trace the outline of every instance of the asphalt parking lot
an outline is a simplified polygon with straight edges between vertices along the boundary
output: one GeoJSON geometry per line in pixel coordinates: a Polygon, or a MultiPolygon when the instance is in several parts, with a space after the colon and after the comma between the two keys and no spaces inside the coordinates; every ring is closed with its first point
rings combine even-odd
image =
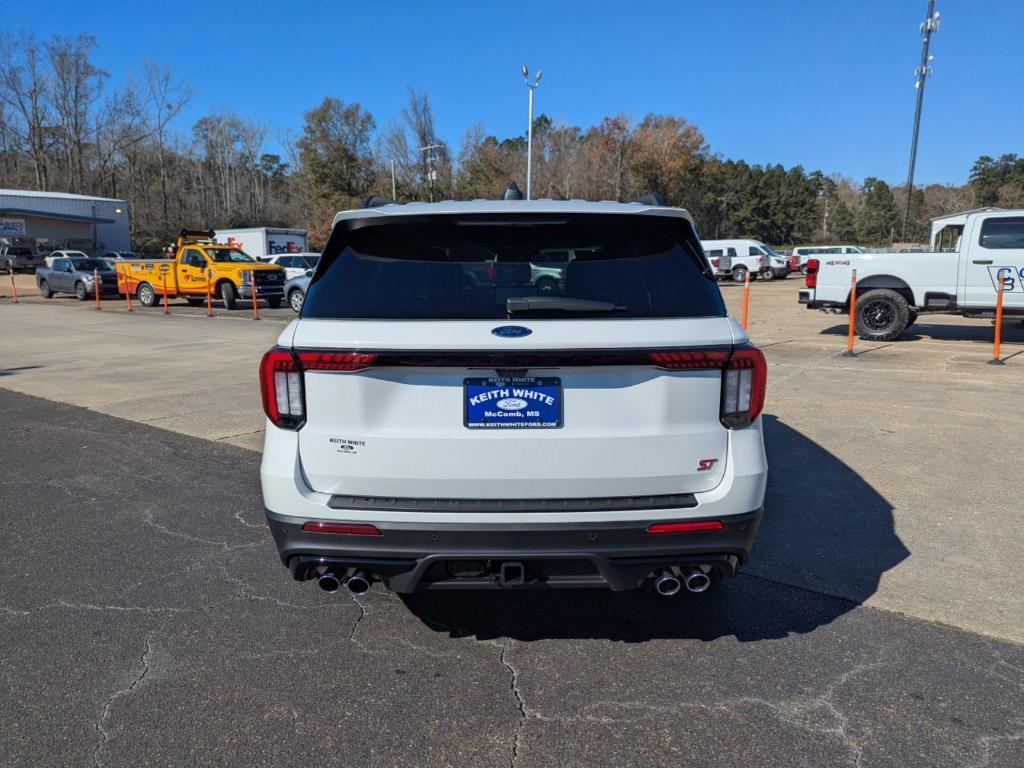
{"type": "MultiPolygon", "coordinates": [[[[1,764],[8,765],[240,763],[370,765],[717,765],[726,760],[754,765],[1024,765],[1024,613],[1016,522],[1023,485],[1014,448],[1024,425],[1018,402],[1024,367],[1024,332],[1017,324],[1005,330],[1002,368],[984,365],[992,350],[989,322],[926,316],[899,343],[858,346],[859,357],[843,359],[845,321],[796,306],[796,279],[752,287],[751,334],[766,350],[770,366],[766,430],[771,467],[768,514],[746,574],[709,594],[665,600],[651,593],[443,594],[401,599],[376,590],[359,600],[290,581],[263,526],[257,474],[260,419],[255,363],[292,313],[269,311],[258,324],[242,309],[207,321],[200,310],[136,310],[130,318],[110,301],[102,313],[72,300],[0,300],[0,467],[0,546],[8,576],[0,582],[1,764]]],[[[741,289],[723,288],[734,309],[741,289]]]]}

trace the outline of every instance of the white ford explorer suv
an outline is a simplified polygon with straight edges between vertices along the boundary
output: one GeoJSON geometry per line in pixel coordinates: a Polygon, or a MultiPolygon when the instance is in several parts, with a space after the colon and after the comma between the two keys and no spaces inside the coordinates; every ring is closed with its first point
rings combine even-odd
{"type": "Polygon", "coordinates": [[[396,204],[372,197],[367,208],[339,213],[301,311],[261,362],[260,380],[267,421],[261,476],[267,519],[283,562],[297,580],[317,579],[323,590],[362,593],[377,581],[395,592],[456,588],[605,587],[621,591],[652,584],[661,594],[705,590],[714,579],[730,578],[747,558],[762,516],[767,474],[761,420],[766,384],[765,358],[728,314],[688,212],[654,204],[525,200],[396,204]],[[573,254],[557,287],[540,292],[530,268],[553,249],[573,254]]]}

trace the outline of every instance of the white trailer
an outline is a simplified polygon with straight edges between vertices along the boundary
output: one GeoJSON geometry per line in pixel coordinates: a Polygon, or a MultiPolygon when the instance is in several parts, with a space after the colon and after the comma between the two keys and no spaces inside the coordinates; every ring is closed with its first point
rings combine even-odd
{"type": "Polygon", "coordinates": [[[253,228],[225,229],[215,230],[215,242],[236,247],[255,258],[260,259],[280,254],[308,252],[308,242],[307,233],[305,229],[257,227],[253,228]]]}
{"type": "Polygon", "coordinates": [[[957,228],[955,250],[925,253],[847,254],[812,256],[807,265],[806,289],[799,291],[799,302],[809,308],[842,313],[849,313],[852,271],[856,270],[856,327],[861,339],[879,341],[895,340],[921,313],[936,312],[974,317],[992,317],[996,303],[996,296],[1002,282],[1004,315],[1024,318],[1024,209],[965,212],[961,218],[945,225],[957,228]]]}

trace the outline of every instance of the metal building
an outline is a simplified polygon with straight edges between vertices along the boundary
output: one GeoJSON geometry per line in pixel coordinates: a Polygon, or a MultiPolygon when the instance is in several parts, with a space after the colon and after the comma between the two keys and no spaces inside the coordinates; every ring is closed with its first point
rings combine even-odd
{"type": "Polygon", "coordinates": [[[41,254],[60,249],[74,249],[97,255],[109,250],[130,250],[129,219],[127,201],[121,200],[64,193],[0,189],[0,245],[28,245],[41,254]]]}

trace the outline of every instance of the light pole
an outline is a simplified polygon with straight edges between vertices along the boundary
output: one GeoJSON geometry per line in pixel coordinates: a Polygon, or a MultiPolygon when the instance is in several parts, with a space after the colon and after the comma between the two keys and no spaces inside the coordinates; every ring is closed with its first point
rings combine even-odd
{"type": "Polygon", "coordinates": [[[521,69],[524,81],[529,90],[528,135],[527,164],[526,199],[530,201],[532,193],[532,139],[533,111],[534,91],[538,86],[542,75],[542,71],[538,69],[531,84],[528,67],[524,64],[521,69]]]}
{"type": "Polygon", "coordinates": [[[921,63],[915,71],[916,104],[907,182],[907,193],[901,231],[901,240],[906,241],[912,197],[917,148],[926,79],[933,74],[931,64],[934,57],[929,55],[930,42],[932,33],[938,31],[940,14],[934,11],[935,0],[929,0],[926,20],[921,24],[920,29],[923,39],[921,63]]]}

